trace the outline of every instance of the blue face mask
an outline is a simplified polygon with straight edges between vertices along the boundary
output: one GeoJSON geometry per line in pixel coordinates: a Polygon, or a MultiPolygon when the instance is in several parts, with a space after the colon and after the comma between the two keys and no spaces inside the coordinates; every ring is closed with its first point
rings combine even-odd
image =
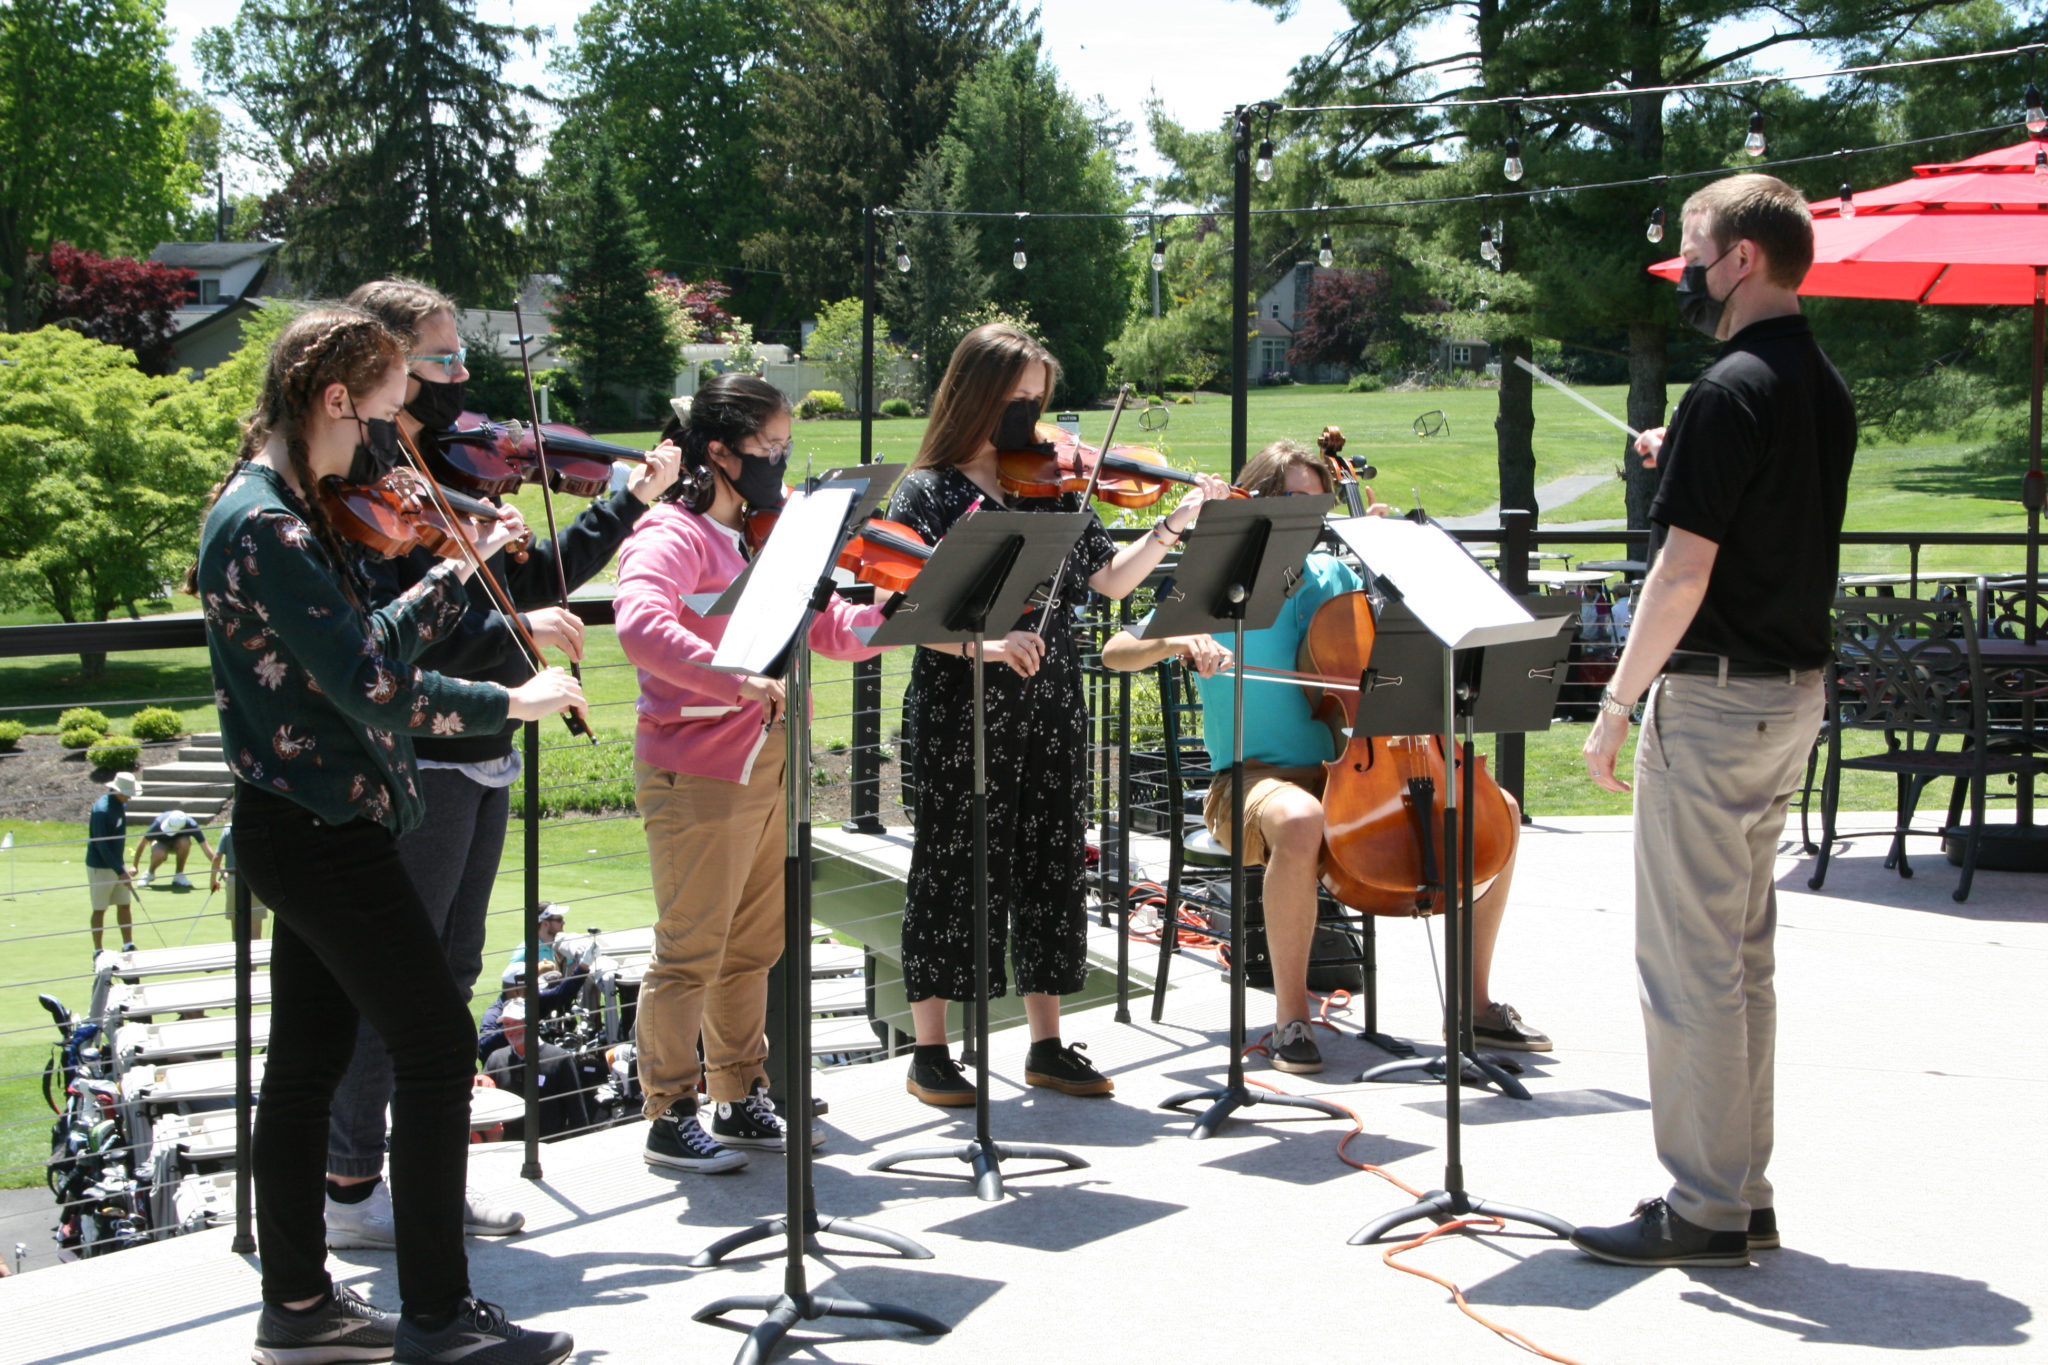
{"type": "Polygon", "coordinates": [[[1687,324],[1710,337],[1717,338],[1727,302],[1741,285],[1740,280],[1721,298],[1714,298],[1707,283],[1707,273],[1734,249],[1733,244],[1712,262],[1705,264],[1690,264],[1684,267],[1677,283],[1676,300],[1681,317],[1687,324]]]}

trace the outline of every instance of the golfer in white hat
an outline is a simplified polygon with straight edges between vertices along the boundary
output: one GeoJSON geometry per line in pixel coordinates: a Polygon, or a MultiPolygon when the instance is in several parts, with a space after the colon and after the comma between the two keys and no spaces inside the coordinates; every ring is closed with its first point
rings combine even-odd
{"type": "Polygon", "coordinates": [[[94,957],[103,948],[103,922],[107,906],[114,905],[124,951],[132,949],[134,886],[124,860],[127,823],[126,802],[142,795],[142,783],[132,772],[120,772],[106,784],[108,791],[91,807],[85,863],[91,895],[91,932],[94,957]]]}

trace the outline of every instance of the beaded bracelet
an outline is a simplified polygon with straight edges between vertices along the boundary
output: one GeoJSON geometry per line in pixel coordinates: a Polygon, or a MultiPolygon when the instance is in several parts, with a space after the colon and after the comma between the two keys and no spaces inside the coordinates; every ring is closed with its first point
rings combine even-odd
{"type": "Polygon", "coordinates": [[[1182,533],[1174,531],[1163,518],[1151,529],[1151,535],[1163,548],[1170,548],[1178,544],[1182,537],[1182,533]]]}

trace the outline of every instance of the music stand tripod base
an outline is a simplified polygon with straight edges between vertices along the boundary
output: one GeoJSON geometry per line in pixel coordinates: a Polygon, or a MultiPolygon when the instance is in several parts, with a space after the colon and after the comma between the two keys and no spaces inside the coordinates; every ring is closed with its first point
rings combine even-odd
{"type": "Polygon", "coordinates": [[[893,1170],[907,1163],[949,1159],[967,1163],[971,1170],[957,1175],[952,1172],[916,1172],[912,1173],[965,1179],[973,1184],[977,1198],[990,1202],[1000,1201],[1004,1196],[1002,1162],[1020,1160],[1042,1160],[1055,1163],[1053,1169],[1079,1170],[1089,1167],[1090,1162],[1060,1148],[1039,1144],[1001,1142],[977,1137],[961,1143],[923,1147],[888,1155],[871,1164],[869,1169],[878,1171],[893,1170]]]}
{"type": "Polygon", "coordinates": [[[1575,1230],[1574,1226],[1548,1213],[1492,1201],[1462,1193],[1434,1190],[1427,1193],[1415,1204],[1380,1216],[1351,1237],[1348,1244],[1358,1246],[1372,1244],[1397,1226],[1424,1219],[1440,1225],[1471,1214],[1534,1225],[1568,1239],[1575,1230]]]}
{"type": "Polygon", "coordinates": [[[945,1335],[951,1329],[939,1320],[912,1310],[850,1299],[802,1292],[797,1294],[738,1296],[717,1300],[692,1314],[694,1321],[707,1322],[734,1312],[763,1312],[765,1318],[753,1328],[735,1359],[735,1365],[765,1365],[785,1335],[801,1321],[813,1321],[827,1316],[899,1323],[925,1335],[945,1335]]]}
{"type": "Polygon", "coordinates": [[[1162,1101],[1160,1107],[1177,1110],[1198,1100],[1211,1101],[1210,1106],[1196,1122],[1189,1135],[1191,1139],[1200,1140],[1213,1135],[1236,1110],[1258,1104],[1267,1104],[1311,1110],[1339,1119],[1352,1117],[1349,1112],[1332,1103],[1309,1097],[1272,1093],[1255,1092],[1248,1086],[1240,1082],[1216,1087],[1186,1091],[1162,1101]]]}
{"type": "MultiPolygon", "coordinates": [[[[807,1253],[821,1257],[829,1253],[816,1239],[826,1233],[874,1243],[894,1250],[906,1259],[933,1259],[933,1253],[907,1237],[848,1218],[819,1216],[813,1207],[805,1212],[805,1241],[807,1253]]],[[[761,1221],[718,1240],[688,1260],[686,1264],[693,1268],[708,1268],[720,1265],[734,1252],[753,1243],[784,1237],[788,1226],[785,1217],[777,1217],[761,1221]]]]}
{"type": "MultiPolygon", "coordinates": [[[[1480,1085],[1492,1084],[1506,1097],[1522,1101],[1530,1101],[1533,1095],[1509,1072],[1507,1064],[1489,1054],[1471,1052],[1462,1054],[1464,1079],[1469,1083],[1480,1085]]],[[[1380,1064],[1365,1071],[1358,1078],[1358,1082],[1377,1082],[1405,1072],[1417,1071],[1441,1084],[1447,1067],[1448,1053],[1428,1058],[1411,1057],[1380,1064]]]]}

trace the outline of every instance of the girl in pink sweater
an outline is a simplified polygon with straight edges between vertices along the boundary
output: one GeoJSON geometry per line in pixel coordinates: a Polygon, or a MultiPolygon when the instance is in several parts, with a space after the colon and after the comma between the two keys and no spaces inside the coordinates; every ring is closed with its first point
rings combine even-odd
{"type": "MultiPolygon", "coordinates": [[[[640,674],[635,757],[636,800],[648,841],[657,907],[654,953],[638,999],[638,1068],[650,1130],[643,1158],[651,1165],[692,1172],[722,1172],[745,1165],[744,1147],[782,1150],[785,1126],[767,1098],[765,1027],[767,973],[781,955],[786,814],[785,791],[784,685],[780,680],[709,669],[728,618],[703,618],[681,601],[688,594],[721,592],[746,565],[741,526],[747,509],[781,504],[792,414],[780,391],[753,375],[728,374],[701,388],[685,422],[673,419],[663,434],[682,448],[683,476],[639,522],[620,552],[616,614],[619,643],[640,674]],[[713,1116],[708,1132],[697,1117],[699,1031],[713,1116]]],[[[834,602],[809,631],[810,649],[844,661],[874,656],[852,632],[881,622],[880,609],[834,602]]]]}

